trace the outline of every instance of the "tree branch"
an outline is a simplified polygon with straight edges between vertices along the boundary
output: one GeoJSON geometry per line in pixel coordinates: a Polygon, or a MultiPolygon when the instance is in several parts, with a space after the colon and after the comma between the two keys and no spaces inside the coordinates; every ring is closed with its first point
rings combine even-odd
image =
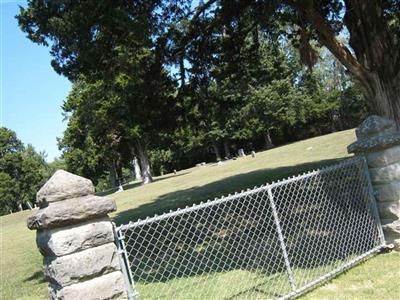
{"type": "MultiPolygon", "coordinates": [[[[208,1],[202,5],[195,8],[195,12],[194,16],[193,16],[192,20],[197,19],[200,15],[202,13],[206,10],[213,4],[217,2],[219,0],[210,0],[208,1]]],[[[193,12],[194,14],[194,11],[192,12],[191,12],[185,17],[188,18],[193,12]]]]}
{"type": "Polygon", "coordinates": [[[306,2],[299,2],[291,0],[285,0],[284,2],[296,9],[307,21],[309,21],[313,28],[315,30],[322,45],[328,48],[333,55],[342,63],[355,78],[357,80],[362,84],[364,88],[369,89],[368,76],[366,71],[353,55],[346,45],[338,41],[334,32],[326,22],[319,12],[314,9],[312,4],[313,0],[306,2]]]}

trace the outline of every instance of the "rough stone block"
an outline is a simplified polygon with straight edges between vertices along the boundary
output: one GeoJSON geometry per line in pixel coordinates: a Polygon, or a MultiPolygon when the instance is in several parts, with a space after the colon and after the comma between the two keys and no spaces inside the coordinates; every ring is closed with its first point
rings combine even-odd
{"type": "Polygon", "coordinates": [[[60,257],[44,257],[44,273],[51,283],[58,286],[65,286],[92,278],[96,276],[100,276],[120,269],[118,256],[116,247],[114,243],[110,243],[103,245],[60,257]]]}
{"type": "Polygon", "coordinates": [[[395,248],[400,251],[400,220],[394,221],[387,219],[382,219],[382,222],[383,226],[382,226],[384,233],[386,242],[389,244],[391,243],[394,244],[395,248]]]}
{"type": "Polygon", "coordinates": [[[116,210],[115,202],[110,198],[91,195],[53,203],[46,207],[39,210],[34,214],[28,218],[27,225],[29,229],[40,229],[61,227],[74,224],[97,217],[104,216],[108,213],[116,210]]]}
{"type": "Polygon", "coordinates": [[[387,166],[391,164],[398,163],[400,163],[400,146],[394,146],[396,147],[389,148],[381,151],[369,153],[366,155],[368,166],[372,168],[382,167],[387,166]]]}
{"type": "Polygon", "coordinates": [[[391,182],[386,184],[374,185],[374,191],[375,189],[377,195],[377,199],[379,202],[394,201],[399,200],[400,198],[400,181],[393,181],[391,182]]]}
{"type": "Polygon", "coordinates": [[[347,149],[349,153],[365,153],[378,151],[392,147],[400,144],[400,133],[396,132],[382,136],[376,136],[363,140],[359,140],[349,145],[347,149]]]}
{"type": "Polygon", "coordinates": [[[59,287],[50,286],[50,299],[55,300],[91,300],[126,299],[126,295],[123,276],[121,272],[117,271],[112,273],[107,274],[100,277],[89,280],[68,286],[60,289],[59,287]]]}
{"type": "Polygon", "coordinates": [[[94,194],[95,190],[91,180],[87,179],[83,177],[72,174],[63,170],[57,170],[53,175],[41,188],[37,193],[36,199],[39,206],[44,207],[49,203],[77,197],[85,196],[90,194],[94,194]]]}
{"type": "Polygon", "coordinates": [[[114,235],[111,221],[107,218],[96,220],[91,220],[85,223],[77,225],[72,225],[67,227],[52,229],[45,229],[37,232],[37,238],[36,236],[37,245],[44,256],[61,256],[109,243],[114,241],[114,235]]]}
{"type": "Polygon", "coordinates": [[[386,219],[399,220],[400,218],[400,200],[396,200],[398,201],[386,202],[378,202],[379,213],[380,217],[386,219]]]}
{"type": "Polygon", "coordinates": [[[384,167],[376,168],[371,168],[369,169],[372,183],[376,184],[389,183],[393,181],[397,181],[400,180],[400,163],[396,163],[384,167]]]}
{"type": "Polygon", "coordinates": [[[400,238],[398,239],[393,239],[391,243],[394,245],[394,250],[399,251],[400,251],[400,238]]]}
{"type": "Polygon", "coordinates": [[[375,115],[371,115],[373,116],[370,116],[365,120],[363,122],[356,130],[356,135],[358,139],[364,139],[372,136],[383,135],[396,132],[396,125],[394,121],[392,120],[375,115]]]}

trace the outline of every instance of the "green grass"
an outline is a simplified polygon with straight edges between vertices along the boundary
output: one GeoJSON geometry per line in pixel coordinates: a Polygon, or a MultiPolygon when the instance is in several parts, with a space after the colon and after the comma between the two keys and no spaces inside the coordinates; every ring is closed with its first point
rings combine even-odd
{"type": "Polygon", "coordinates": [[[395,300],[400,299],[400,287],[399,283],[400,273],[400,252],[392,252],[390,253],[377,255],[370,259],[338,276],[327,283],[303,296],[301,299],[308,300],[326,299],[345,300],[360,300],[391,299],[395,300]]]}
{"type": "Polygon", "coordinates": [[[257,273],[238,269],[229,271],[209,274],[201,276],[194,276],[186,278],[173,279],[167,282],[156,283],[144,285],[137,285],[137,289],[141,294],[144,299],[197,299],[195,300],[210,299],[264,299],[266,295],[272,295],[277,289],[280,291],[290,291],[290,286],[287,279],[286,273],[279,273],[269,276],[261,276],[257,273]],[[273,287],[271,284],[272,280],[274,283],[273,287]]]}
{"type": "MultiPolygon", "coordinates": [[[[239,190],[251,187],[316,168],[322,165],[334,163],[348,156],[346,146],[355,140],[354,131],[350,130],[295,143],[256,154],[256,159],[250,156],[226,163],[220,166],[209,166],[189,169],[159,177],[151,185],[141,186],[133,185],[131,189],[111,196],[117,201],[118,211],[111,216],[120,224],[173,209],[239,190]]],[[[26,228],[26,219],[32,212],[25,211],[17,214],[0,217],[1,234],[0,232],[1,251],[0,274],[1,286],[0,299],[47,299],[47,289],[41,270],[42,258],[35,245],[35,233],[26,228]]],[[[398,282],[400,266],[400,253],[392,253],[377,256],[350,270],[317,289],[303,296],[304,299],[400,299],[400,292],[398,282]]],[[[232,292],[241,278],[252,275],[239,270],[218,274],[212,274],[215,278],[210,288],[217,290],[224,282],[230,282],[232,292]]],[[[168,284],[179,286],[179,280],[168,284]]],[[[199,280],[199,278],[190,278],[186,280],[199,280]]]]}
{"type": "MultiPolygon", "coordinates": [[[[214,273],[205,275],[174,279],[167,282],[162,282],[147,284],[137,284],[136,287],[144,299],[194,299],[198,300],[205,299],[270,299],[278,292],[282,295],[290,292],[290,286],[285,272],[275,273],[271,275],[259,274],[253,271],[239,270],[233,270],[224,272],[214,273]]],[[[400,253],[390,253],[376,256],[349,270],[316,289],[304,295],[299,299],[320,299],[357,299],[361,300],[370,299],[399,299],[400,292],[398,284],[399,272],[395,267],[399,265],[400,253]]],[[[313,269],[314,277],[317,273],[322,275],[340,266],[340,262],[336,262],[331,265],[313,269]]],[[[293,269],[294,278],[304,278],[311,270],[293,269]]]]}

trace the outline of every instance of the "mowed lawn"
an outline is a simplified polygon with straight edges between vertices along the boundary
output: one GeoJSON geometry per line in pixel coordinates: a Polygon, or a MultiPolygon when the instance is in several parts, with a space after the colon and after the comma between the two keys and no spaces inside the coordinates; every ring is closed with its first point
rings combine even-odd
{"type": "MultiPolygon", "coordinates": [[[[111,216],[117,224],[125,223],[173,209],[251,187],[334,163],[348,157],[346,146],[355,140],[354,130],[349,130],[299,142],[258,153],[255,158],[249,156],[219,165],[210,165],[180,171],[176,174],[169,174],[157,178],[154,183],[144,186],[134,184],[126,191],[111,195],[117,202],[118,211],[111,216]]],[[[26,226],[26,218],[33,212],[25,211],[0,218],[0,232],[1,253],[0,276],[1,286],[0,299],[47,299],[47,288],[41,270],[42,258],[35,246],[35,232],[29,231],[26,226]]],[[[390,253],[375,256],[302,297],[304,299],[400,299],[400,253],[390,253]]]]}

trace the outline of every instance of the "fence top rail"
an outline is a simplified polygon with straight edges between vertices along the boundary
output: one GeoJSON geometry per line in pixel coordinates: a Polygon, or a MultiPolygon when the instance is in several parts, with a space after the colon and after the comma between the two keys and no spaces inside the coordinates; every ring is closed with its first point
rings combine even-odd
{"type": "Polygon", "coordinates": [[[325,166],[315,170],[305,172],[299,175],[295,175],[282,180],[274,181],[271,183],[267,183],[258,187],[256,186],[252,189],[243,190],[232,195],[218,197],[213,200],[208,200],[204,203],[203,201],[198,204],[194,204],[191,206],[187,206],[183,209],[179,208],[175,210],[171,210],[160,215],[155,214],[153,217],[148,217],[145,219],[139,219],[136,221],[121,225],[116,228],[118,231],[125,230],[165,219],[205,208],[211,206],[247,196],[257,192],[264,191],[276,187],[284,185],[288,183],[305,179],[317,175],[319,175],[337,170],[341,168],[362,162],[366,162],[365,156],[358,156],[356,157],[350,158],[336,164],[329,166],[325,166]]]}

